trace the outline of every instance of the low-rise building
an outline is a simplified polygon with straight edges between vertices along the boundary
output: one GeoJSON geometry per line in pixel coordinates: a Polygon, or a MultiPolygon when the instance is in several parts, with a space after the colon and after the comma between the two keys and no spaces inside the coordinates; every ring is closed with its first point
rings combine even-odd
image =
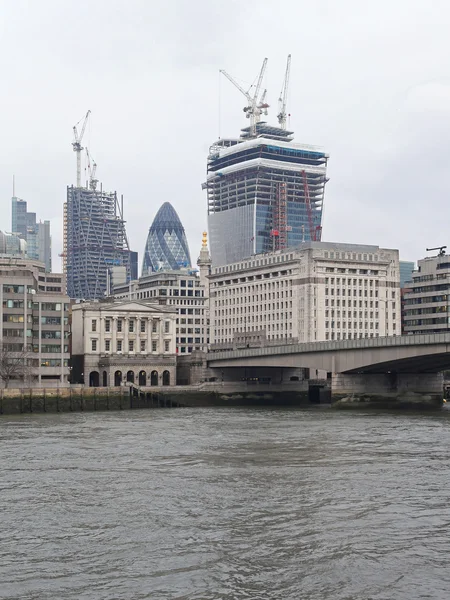
{"type": "Polygon", "coordinates": [[[403,310],[403,328],[405,334],[442,333],[450,330],[450,255],[440,253],[438,256],[425,258],[418,261],[418,269],[412,273],[412,280],[408,285],[408,290],[404,293],[403,310]]]}
{"type": "Polygon", "coordinates": [[[90,386],[119,386],[127,382],[143,386],[176,385],[176,312],[174,308],[142,301],[108,301],[74,304],[72,310],[72,345],[73,383],[84,383],[90,386]]]}
{"type": "Polygon", "coordinates": [[[213,268],[210,277],[211,349],[270,343],[279,341],[306,342],[368,338],[401,334],[401,318],[398,250],[380,248],[376,246],[343,244],[327,242],[307,242],[295,248],[257,255],[233,264],[213,268]]]}
{"type": "Polygon", "coordinates": [[[9,256],[0,256],[0,321],[2,325],[0,332],[0,344],[3,361],[23,361],[23,369],[16,369],[11,382],[7,382],[3,376],[3,385],[18,386],[26,385],[48,387],[69,385],[70,299],[64,292],[65,286],[64,274],[46,273],[44,263],[24,258],[9,256]]]}

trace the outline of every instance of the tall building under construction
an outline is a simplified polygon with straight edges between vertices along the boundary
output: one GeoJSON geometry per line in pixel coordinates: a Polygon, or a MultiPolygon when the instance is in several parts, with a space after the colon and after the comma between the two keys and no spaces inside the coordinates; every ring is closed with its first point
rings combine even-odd
{"type": "Polygon", "coordinates": [[[64,218],[63,265],[67,280],[67,293],[73,299],[93,300],[102,298],[109,293],[113,283],[127,283],[133,275],[137,276],[137,254],[130,251],[123,216],[123,199],[119,202],[116,192],[112,193],[105,192],[102,188],[98,189],[98,181],[95,176],[97,166],[89,152],[81,144],[90,112],[88,110],[85,117],[73,127],[74,137],[72,144],[77,160],[77,175],[76,186],[67,187],[67,199],[64,205],[64,218]],[[84,188],[81,183],[81,150],[86,150],[88,178],[84,188]],[[80,133],[76,128],[83,121],[80,133]]]}
{"type": "Polygon", "coordinates": [[[125,229],[125,223],[116,193],[112,193],[79,187],[69,186],[67,190],[67,201],[64,211],[66,220],[64,226],[65,231],[64,258],[67,280],[67,293],[71,298],[90,300],[103,298],[107,292],[110,278],[114,272],[123,271],[123,282],[131,280],[131,255],[125,229]]]}
{"type": "Polygon", "coordinates": [[[299,245],[304,242],[321,240],[323,203],[328,155],[321,148],[293,142],[293,132],[286,130],[287,117],[286,104],[290,65],[289,57],[284,81],[279,103],[278,126],[272,126],[261,120],[261,115],[267,114],[266,91],[260,95],[262,79],[267,62],[265,58],[253,96],[245,91],[225,71],[221,72],[247,97],[246,115],[250,120],[250,125],[242,130],[239,138],[218,140],[210,148],[207,165],[207,179],[203,186],[207,193],[211,258],[214,266],[230,264],[253,255],[299,245]]]}

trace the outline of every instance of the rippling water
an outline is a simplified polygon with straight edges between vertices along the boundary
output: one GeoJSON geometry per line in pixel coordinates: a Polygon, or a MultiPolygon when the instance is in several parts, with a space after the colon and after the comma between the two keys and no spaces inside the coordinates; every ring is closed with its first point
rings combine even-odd
{"type": "Polygon", "coordinates": [[[450,594],[450,411],[432,415],[339,413],[324,409],[292,411],[205,409],[177,409],[115,413],[1,417],[0,422],[0,598],[21,600],[210,599],[332,600],[448,598],[450,594]]]}

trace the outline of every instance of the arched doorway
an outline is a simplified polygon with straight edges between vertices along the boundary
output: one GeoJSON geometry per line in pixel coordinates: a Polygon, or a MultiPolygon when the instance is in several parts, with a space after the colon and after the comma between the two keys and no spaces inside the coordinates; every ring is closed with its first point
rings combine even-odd
{"type": "Polygon", "coordinates": [[[163,386],[169,386],[170,384],[170,372],[166,370],[163,373],[163,380],[162,382],[163,386]]]}
{"type": "Polygon", "coordinates": [[[146,384],[146,372],[144,371],[140,371],[139,373],[139,377],[138,382],[139,380],[139,386],[145,386],[146,384]]]}
{"type": "Polygon", "coordinates": [[[158,384],[158,372],[154,370],[154,371],[151,372],[151,386],[157,386],[158,384]]]}
{"type": "Polygon", "coordinates": [[[89,386],[92,387],[98,387],[99,385],[100,375],[99,377],[99,372],[95,371],[91,372],[90,371],[89,380],[89,386]]]}
{"type": "Polygon", "coordinates": [[[108,383],[107,371],[103,371],[103,387],[107,387],[108,383]]]}
{"type": "Polygon", "coordinates": [[[127,373],[126,379],[128,383],[129,382],[134,383],[135,379],[135,377],[134,372],[130,370],[127,373]]]}
{"type": "Polygon", "coordinates": [[[118,370],[118,371],[115,372],[114,379],[114,383],[115,387],[117,387],[121,386],[122,380],[122,372],[118,370]]]}

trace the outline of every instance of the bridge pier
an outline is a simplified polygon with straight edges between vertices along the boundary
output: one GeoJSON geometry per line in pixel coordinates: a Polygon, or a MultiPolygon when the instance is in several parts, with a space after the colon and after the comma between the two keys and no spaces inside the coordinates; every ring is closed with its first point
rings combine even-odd
{"type": "Polygon", "coordinates": [[[370,407],[389,408],[437,408],[443,405],[443,373],[397,373],[369,374],[359,373],[355,374],[339,373],[333,373],[331,395],[332,402],[336,408],[370,407]]]}

